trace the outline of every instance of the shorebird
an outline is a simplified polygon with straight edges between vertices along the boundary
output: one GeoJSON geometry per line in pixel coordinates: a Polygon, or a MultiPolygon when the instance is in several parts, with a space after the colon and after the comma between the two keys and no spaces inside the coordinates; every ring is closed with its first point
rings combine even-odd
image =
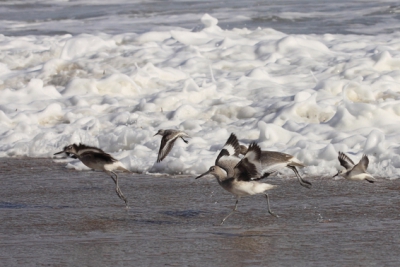
{"type": "Polygon", "coordinates": [[[345,154],[339,151],[338,155],[338,159],[340,163],[345,169],[344,169],[340,171],[335,175],[333,177],[340,175],[344,177],[345,179],[354,180],[365,180],[371,183],[374,183],[375,179],[375,178],[366,171],[368,167],[369,161],[368,157],[364,154],[358,164],[354,164],[354,162],[345,154]]]}
{"type": "Polygon", "coordinates": [[[236,136],[232,133],[217,157],[215,164],[215,166],[210,167],[208,171],[195,178],[198,179],[211,173],[218,181],[219,185],[236,197],[236,202],[232,211],[225,217],[221,221],[220,225],[222,225],[228,217],[229,217],[236,211],[240,197],[264,193],[267,201],[268,211],[271,215],[278,217],[270,210],[269,198],[268,194],[264,192],[277,186],[252,180],[251,178],[260,176],[259,169],[259,162],[261,154],[261,151],[259,147],[256,143],[252,143],[249,147],[248,151],[242,159],[239,158],[239,144],[236,136]]]}
{"type": "Polygon", "coordinates": [[[124,196],[118,185],[118,175],[113,171],[117,170],[129,172],[128,170],[124,168],[121,162],[114,158],[109,154],[98,148],[89,146],[82,144],[77,145],[75,144],[64,147],[62,151],[55,153],[54,155],[65,153],[68,155],[72,155],[72,157],[77,158],[85,165],[91,169],[104,171],[106,173],[111,177],[116,185],[116,192],[119,198],[125,202],[126,208],[129,208],[127,199],[124,196]]]}
{"type": "MultiPolygon", "coordinates": [[[[306,188],[310,189],[312,185],[309,181],[303,179],[300,175],[296,167],[306,167],[300,160],[293,156],[285,153],[274,151],[261,151],[261,155],[260,159],[262,168],[262,176],[258,179],[262,179],[267,177],[273,173],[278,171],[280,169],[286,167],[292,170],[296,175],[301,185],[306,188]]],[[[245,145],[240,145],[240,154],[246,155],[248,149],[245,145]]]]}
{"type": "Polygon", "coordinates": [[[175,142],[178,138],[181,138],[185,143],[189,142],[182,137],[190,137],[188,134],[182,131],[170,129],[165,130],[161,129],[153,136],[160,135],[162,136],[160,147],[158,155],[157,162],[161,162],[168,154],[171,150],[175,142]]]}

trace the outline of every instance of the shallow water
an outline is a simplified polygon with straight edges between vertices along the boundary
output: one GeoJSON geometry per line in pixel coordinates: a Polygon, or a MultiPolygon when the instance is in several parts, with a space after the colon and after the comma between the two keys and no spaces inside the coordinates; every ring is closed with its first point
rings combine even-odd
{"type": "Polygon", "coordinates": [[[78,171],[65,168],[65,164],[58,164],[49,159],[25,159],[1,158],[0,163],[0,175],[2,182],[0,189],[0,261],[5,266],[133,266],[336,266],[398,266],[400,237],[398,227],[400,221],[398,192],[400,188],[398,180],[379,179],[375,184],[332,179],[328,177],[307,178],[314,184],[311,190],[301,187],[295,178],[272,178],[267,181],[280,186],[270,192],[271,209],[281,217],[277,218],[268,215],[264,198],[260,196],[244,198],[239,203],[238,212],[228,219],[222,227],[217,225],[234,205],[234,198],[217,185],[214,178],[195,179],[187,176],[151,176],[121,173],[120,187],[130,202],[131,209],[126,211],[123,203],[115,194],[112,180],[102,172],[78,171]]]}

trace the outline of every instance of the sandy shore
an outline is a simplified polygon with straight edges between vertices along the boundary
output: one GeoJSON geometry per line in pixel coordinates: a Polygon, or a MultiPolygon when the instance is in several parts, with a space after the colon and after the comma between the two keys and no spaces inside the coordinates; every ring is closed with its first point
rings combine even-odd
{"type": "Polygon", "coordinates": [[[400,266],[400,235],[398,230],[400,223],[400,180],[379,179],[375,184],[332,179],[328,177],[307,177],[313,184],[311,191],[300,186],[295,178],[272,178],[267,181],[280,187],[270,191],[271,209],[281,217],[275,218],[267,213],[265,198],[261,195],[243,198],[239,204],[238,212],[228,219],[223,227],[218,225],[221,219],[230,212],[235,200],[229,193],[220,188],[213,177],[196,180],[192,177],[159,177],[122,173],[120,177],[120,187],[130,202],[131,209],[125,211],[124,204],[115,194],[113,182],[106,174],[99,172],[70,170],[65,168],[65,164],[58,164],[49,159],[15,159],[1,158],[0,163],[0,261],[3,266],[400,266]]]}

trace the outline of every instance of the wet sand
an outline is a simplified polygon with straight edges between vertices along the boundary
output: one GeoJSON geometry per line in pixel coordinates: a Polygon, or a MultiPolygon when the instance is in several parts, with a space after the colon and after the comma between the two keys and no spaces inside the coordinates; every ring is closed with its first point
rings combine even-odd
{"type": "Polygon", "coordinates": [[[213,178],[196,179],[187,176],[171,177],[159,177],[124,173],[120,173],[120,188],[129,201],[131,209],[126,210],[123,201],[116,196],[112,179],[102,172],[69,170],[65,168],[66,163],[56,163],[49,159],[17,159],[1,158],[0,163],[0,261],[2,266],[400,266],[400,197],[400,180],[379,179],[375,184],[337,180],[327,177],[306,178],[314,184],[311,190],[301,187],[294,177],[267,179],[272,184],[280,185],[270,192],[271,210],[281,217],[275,218],[268,214],[265,199],[262,195],[243,198],[239,203],[238,212],[229,218],[222,227],[218,225],[221,219],[230,212],[235,202],[234,197],[222,189],[213,178]]]}

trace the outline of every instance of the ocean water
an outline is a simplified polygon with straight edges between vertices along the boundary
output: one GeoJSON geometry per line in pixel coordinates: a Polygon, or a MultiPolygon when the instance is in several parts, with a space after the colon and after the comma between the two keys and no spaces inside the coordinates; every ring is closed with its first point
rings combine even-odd
{"type": "MultiPolygon", "coordinates": [[[[356,162],[365,152],[370,158],[369,171],[376,176],[394,179],[400,176],[400,32],[400,5],[394,1],[248,1],[130,1],[58,1],[1,1],[0,6],[0,134],[0,157],[50,157],[66,145],[79,142],[100,147],[114,156],[133,172],[194,175],[205,171],[214,161],[218,152],[232,131],[236,133],[241,143],[248,144],[254,140],[265,150],[277,150],[294,155],[308,166],[301,171],[306,175],[330,177],[340,168],[336,153],[343,150],[356,162]],[[192,137],[188,144],[178,141],[164,162],[155,163],[161,138],[152,136],[161,128],[183,129],[192,137]]],[[[78,160],[71,160],[65,165],[70,168],[86,169],[78,160]]]]}

